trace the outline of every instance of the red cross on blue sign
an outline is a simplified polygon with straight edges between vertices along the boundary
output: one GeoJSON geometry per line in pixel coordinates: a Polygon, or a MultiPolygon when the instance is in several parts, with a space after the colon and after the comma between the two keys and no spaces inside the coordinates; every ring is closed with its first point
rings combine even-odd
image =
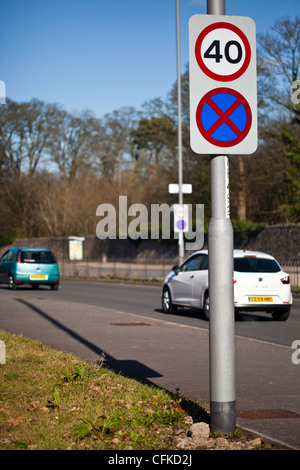
{"type": "Polygon", "coordinates": [[[176,224],[179,231],[184,231],[184,230],[186,227],[186,221],[182,219],[178,221],[177,224],[176,224]]]}
{"type": "Polygon", "coordinates": [[[199,131],[205,139],[214,145],[222,147],[230,147],[239,143],[246,137],[251,127],[252,119],[252,115],[250,107],[245,98],[238,92],[229,88],[218,88],[212,90],[203,96],[197,108],[196,115],[196,120],[199,131]]]}

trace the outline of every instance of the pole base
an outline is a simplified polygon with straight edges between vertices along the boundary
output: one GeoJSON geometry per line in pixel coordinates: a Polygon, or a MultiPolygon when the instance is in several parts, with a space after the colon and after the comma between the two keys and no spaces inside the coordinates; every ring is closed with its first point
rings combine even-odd
{"type": "Polygon", "coordinates": [[[210,402],[210,428],[211,432],[221,433],[226,434],[234,432],[236,429],[236,401],[232,401],[230,402],[210,402]]]}

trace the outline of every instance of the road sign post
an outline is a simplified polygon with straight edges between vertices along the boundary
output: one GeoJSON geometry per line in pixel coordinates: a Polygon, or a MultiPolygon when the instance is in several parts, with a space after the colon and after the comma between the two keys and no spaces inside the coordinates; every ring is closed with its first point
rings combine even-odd
{"type": "Polygon", "coordinates": [[[208,233],[209,263],[209,297],[210,305],[209,338],[210,380],[210,427],[213,432],[231,433],[236,429],[235,362],[233,276],[233,232],[230,217],[228,154],[251,154],[256,150],[257,144],[256,64],[255,51],[255,26],[251,18],[225,16],[225,0],[207,0],[207,15],[195,15],[189,20],[190,86],[190,134],[191,148],[198,154],[210,154],[211,184],[211,216],[208,233]]]}
{"type": "Polygon", "coordinates": [[[189,231],[189,221],[188,216],[189,214],[188,209],[188,205],[186,204],[175,204],[173,205],[174,213],[174,232],[179,234],[182,233],[182,234],[189,231]]]}
{"type": "MultiPolygon", "coordinates": [[[[178,106],[178,173],[179,195],[179,204],[182,205],[183,203],[183,198],[182,183],[183,179],[182,158],[182,137],[181,102],[181,87],[180,58],[180,19],[179,4],[179,0],[176,0],[176,29],[177,43],[176,41],[177,49],[177,84],[178,106]]],[[[182,231],[179,231],[178,245],[179,249],[179,265],[183,263],[185,249],[184,244],[184,240],[182,231]]]]}

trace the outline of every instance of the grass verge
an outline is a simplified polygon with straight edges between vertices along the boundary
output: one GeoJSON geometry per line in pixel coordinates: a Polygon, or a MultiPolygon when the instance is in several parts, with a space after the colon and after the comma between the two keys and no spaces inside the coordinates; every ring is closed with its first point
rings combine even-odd
{"type": "Polygon", "coordinates": [[[104,367],[103,363],[87,364],[71,354],[53,350],[40,343],[19,335],[11,334],[0,330],[0,339],[5,343],[6,357],[5,364],[0,364],[0,450],[26,449],[31,450],[144,450],[173,449],[174,433],[188,425],[189,406],[195,406],[194,412],[206,414],[198,405],[186,403],[184,411],[182,399],[156,387],[152,387],[124,377],[104,367]]]}

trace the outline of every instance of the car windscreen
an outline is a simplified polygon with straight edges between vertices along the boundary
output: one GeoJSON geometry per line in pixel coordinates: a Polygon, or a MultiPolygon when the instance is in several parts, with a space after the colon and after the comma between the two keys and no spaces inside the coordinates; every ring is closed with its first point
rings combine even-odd
{"type": "Polygon", "coordinates": [[[56,263],[56,261],[51,252],[42,250],[40,251],[33,251],[29,250],[27,251],[21,251],[21,254],[20,259],[21,263],[32,263],[47,264],[51,264],[56,263]]]}
{"type": "Polygon", "coordinates": [[[240,258],[234,258],[234,271],[240,272],[251,273],[262,272],[275,273],[280,271],[281,269],[277,262],[275,260],[271,259],[251,257],[244,257],[240,258]]]}

